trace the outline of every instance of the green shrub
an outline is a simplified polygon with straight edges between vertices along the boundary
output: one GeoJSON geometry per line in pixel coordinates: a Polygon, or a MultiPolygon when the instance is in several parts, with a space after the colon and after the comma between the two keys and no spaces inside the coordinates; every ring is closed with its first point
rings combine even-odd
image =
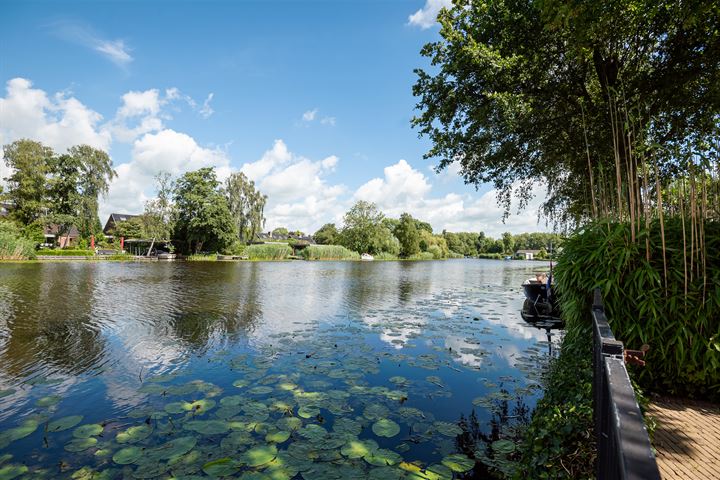
{"type": "Polygon", "coordinates": [[[292,250],[288,245],[276,244],[256,244],[247,246],[245,250],[245,255],[247,255],[250,260],[282,260],[292,255],[292,250]]]}
{"type": "Polygon", "coordinates": [[[217,261],[217,255],[215,254],[194,254],[186,257],[186,261],[217,261]]]}
{"type": "Polygon", "coordinates": [[[94,251],[90,250],[70,249],[45,249],[43,250],[39,250],[35,253],[39,256],[94,256],[94,251]]]}
{"type": "Polygon", "coordinates": [[[503,259],[504,257],[502,254],[498,253],[479,253],[476,258],[485,259],[503,259]]]}
{"type": "Polygon", "coordinates": [[[524,433],[524,438],[519,450],[521,454],[514,479],[521,480],[528,478],[549,479],[594,479],[594,463],[596,452],[593,429],[592,372],[592,334],[589,325],[576,325],[569,328],[563,341],[559,357],[553,360],[543,382],[545,389],[544,397],[538,401],[529,425],[524,433]]]}
{"type": "Polygon", "coordinates": [[[336,245],[309,245],[309,246],[300,251],[300,256],[306,260],[359,260],[361,255],[356,252],[352,251],[342,246],[336,245]]]}
{"type": "Polygon", "coordinates": [[[14,223],[7,221],[0,221],[0,260],[22,260],[35,258],[35,243],[23,236],[18,228],[14,223]]]}
{"type": "Polygon", "coordinates": [[[400,258],[396,255],[391,253],[385,252],[379,252],[375,254],[372,255],[375,260],[388,261],[398,260],[400,258]]]}
{"type": "Polygon", "coordinates": [[[435,259],[435,257],[432,252],[427,251],[429,252],[422,252],[412,255],[407,258],[409,260],[431,260],[435,259]]]}
{"type": "Polygon", "coordinates": [[[555,274],[562,301],[563,314],[569,326],[590,324],[588,315],[594,287],[601,288],[606,312],[615,337],[632,350],[646,343],[651,347],[646,357],[647,366],[637,371],[637,380],[641,386],[671,394],[720,399],[720,223],[707,221],[704,227],[707,257],[705,261],[706,273],[704,278],[698,270],[696,251],[694,273],[690,271],[690,225],[686,222],[687,255],[683,251],[683,226],[680,219],[673,218],[666,221],[665,230],[667,269],[667,286],[665,280],[660,229],[656,221],[648,231],[639,232],[637,242],[631,242],[629,224],[594,223],[568,239],[558,260],[555,274]],[[685,277],[686,264],[689,272],[685,277]]]}

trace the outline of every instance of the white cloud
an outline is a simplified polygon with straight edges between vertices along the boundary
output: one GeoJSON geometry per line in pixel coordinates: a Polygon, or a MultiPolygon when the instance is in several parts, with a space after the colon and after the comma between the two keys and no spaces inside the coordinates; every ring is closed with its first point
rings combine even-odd
{"type": "Polygon", "coordinates": [[[204,101],[202,105],[199,110],[199,114],[200,114],[202,118],[206,119],[210,117],[214,112],[210,104],[215,94],[211,92],[204,101]]]}
{"type": "Polygon", "coordinates": [[[305,122],[310,122],[314,121],[318,111],[317,107],[316,109],[305,111],[302,116],[302,120],[305,122]]]}
{"type": "Polygon", "coordinates": [[[422,29],[427,29],[436,24],[438,14],[442,8],[449,8],[452,4],[452,0],[427,0],[424,6],[408,17],[408,24],[419,27],[422,29]]]}
{"type": "Polygon", "coordinates": [[[323,117],[320,123],[324,125],[335,126],[336,124],[336,118],[334,117],[323,117]]]}
{"type": "Polygon", "coordinates": [[[133,57],[128,53],[128,48],[122,40],[107,41],[105,40],[93,39],[93,48],[104,55],[113,62],[120,66],[124,66],[133,61],[133,57]]]}
{"type": "Polygon", "coordinates": [[[183,173],[205,167],[215,167],[220,179],[226,178],[230,172],[230,160],[223,150],[202,147],[189,135],[168,128],[155,133],[147,133],[134,142],[130,161],[116,166],[118,177],[111,183],[108,196],[101,204],[101,217],[105,218],[111,212],[137,213],[142,212],[145,201],[154,196],[154,177],[158,172],[167,171],[177,177],[183,173]]]}

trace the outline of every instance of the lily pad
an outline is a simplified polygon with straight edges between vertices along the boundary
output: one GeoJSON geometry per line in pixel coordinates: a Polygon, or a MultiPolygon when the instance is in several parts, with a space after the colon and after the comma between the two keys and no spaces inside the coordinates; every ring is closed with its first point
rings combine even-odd
{"type": "Polygon", "coordinates": [[[196,437],[185,436],[187,437],[180,437],[169,441],[151,450],[151,455],[153,458],[164,459],[169,459],[173,457],[185,454],[194,448],[197,442],[196,437]]]}
{"type": "Polygon", "coordinates": [[[306,405],[300,407],[297,414],[301,417],[306,419],[314,417],[320,414],[320,410],[318,407],[311,405],[306,405]]]}
{"type": "Polygon", "coordinates": [[[66,430],[76,426],[83,420],[83,416],[79,415],[74,415],[72,416],[68,416],[49,422],[47,428],[47,432],[58,432],[66,430]]]}
{"type": "Polygon", "coordinates": [[[280,431],[271,432],[266,435],[265,440],[268,442],[278,443],[282,443],[286,441],[290,436],[290,431],[284,431],[280,430],[280,431]]]}
{"type": "Polygon", "coordinates": [[[454,437],[463,433],[463,430],[457,425],[453,423],[447,422],[441,422],[439,421],[434,423],[435,429],[441,434],[445,436],[454,437]]]}
{"type": "Polygon", "coordinates": [[[57,395],[53,395],[49,396],[46,396],[39,399],[35,402],[35,405],[39,407],[49,407],[54,405],[58,403],[61,399],[61,397],[57,395]]]}
{"type": "Polygon", "coordinates": [[[451,454],[442,459],[442,464],[444,465],[454,472],[461,473],[467,472],[472,469],[475,465],[475,460],[469,458],[463,454],[451,454]]]}
{"type": "Polygon", "coordinates": [[[400,432],[400,428],[398,424],[391,420],[386,418],[382,418],[376,422],[372,426],[372,430],[377,436],[390,438],[395,436],[400,432]]]}
{"type": "Polygon", "coordinates": [[[153,432],[152,427],[144,424],[142,425],[130,427],[126,430],[117,434],[116,437],[116,441],[121,444],[128,443],[135,443],[145,439],[153,432]]]}
{"type": "Polygon", "coordinates": [[[507,440],[498,440],[491,443],[493,451],[498,453],[505,454],[509,454],[515,452],[515,445],[513,441],[507,440]]]}
{"type": "Polygon", "coordinates": [[[220,420],[193,420],[185,423],[184,428],[205,435],[212,435],[221,434],[226,432],[231,428],[227,422],[220,420]]]}
{"type": "Polygon", "coordinates": [[[208,462],[203,465],[202,470],[208,475],[215,477],[221,477],[233,475],[239,470],[239,467],[235,461],[230,458],[226,457],[208,462]]]}
{"type": "Polygon", "coordinates": [[[73,432],[73,436],[77,438],[86,438],[96,436],[102,433],[104,429],[102,425],[98,424],[88,424],[77,427],[73,432]]]}
{"type": "Polygon", "coordinates": [[[278,453],[277,448],[273,445],[268,446],[261,446],[250,449],[243,454],[241,458],[245,464],[251,467],[257,467],[268,463],[274,459],[278,453]]]}
{"type": "Polygon", "coordinates": [[[372,465],[377,466],[390,466],[402,462],[402,457],[398,454],[390,450],[384,449],[377,449],[370,452],[363,457],[365,461],[372,465]]]}
{"type": "Polygon", "coordinates": [[[211,399],[202,399],[190,403],[186,402],[183,403],[183,409],[197,414],[203,414],[214,407],[217,403],[211,399]]]}
{"type": "Polygon", "coordinates": [[[112,457],[114,462],[121,465],[125,465],[130,464],[135,462],[141,457],[143,453],[143,449],[139,447],[133,446],[129,446],[131,447],[126,447],[119,450],[112,457]]]}
{"type": "Polygon", "coordinates": [[[35,432],[38,426],[38,422],[33,419],[27,419],[17,427],[11,428],[4,432],[0,433],[0,448],[2,448],[11,442],[17,440],[24,438],[35,432]]]}
{"type": "Polygon", "coordinates": [[[371,440],[367,440],[363,441],[359,440],[351,440],[346,445],[341,448],[341,454],[351,459],[358,458],[362,458],[371,452],[379,448],[377,443],[371,440]]]}
{"type": "Polygon", "coordinates": [[[0,480],[11,480],[24,474],[28,472],[28,467],[24,465],[11,465],[13,464],[0,467],[0,480]]]}
{"type": "Polygon", "coordinates": [[[93,437],[89,437],[87,438],[76,438],[66,444],[64,447],[65,450],[71,452],[81,452],[86,450],[96,445],[98,441],[93,437]]]}

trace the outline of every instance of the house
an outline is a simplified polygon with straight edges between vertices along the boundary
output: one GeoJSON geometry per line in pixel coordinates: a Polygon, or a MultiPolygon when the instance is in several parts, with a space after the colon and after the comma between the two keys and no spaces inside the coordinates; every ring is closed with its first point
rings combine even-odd
{"type": "Polygon", "coordinates": [[[111,213],[103,229],[103,233],[107,236],[112,236],[116,225],[121,222],[127,221],[133,218],[139,217],[140,215],[133,214],[111,213]]]}
{"type": "Polygon", "coordinates": [[[0,201],[0,218],[8,217],[14,205],[12,202],[4,201],[0,201]]]}
{"type": "Polygon", "coordinates": [[[519,250],[515,252],[515,256],[518,257],[523,258],[526,260],[532,260],[539,254],[540,250],[519,250]]]}
{"type": "Polygon", "coordinates": [[[78,229],[73,225],[68,231],[61,233],[61,226],[57,224],[51,224],[44,227],[44,236],[45,238],[44,245],[62,248],[76,246],[80,237],[78,229]]]}

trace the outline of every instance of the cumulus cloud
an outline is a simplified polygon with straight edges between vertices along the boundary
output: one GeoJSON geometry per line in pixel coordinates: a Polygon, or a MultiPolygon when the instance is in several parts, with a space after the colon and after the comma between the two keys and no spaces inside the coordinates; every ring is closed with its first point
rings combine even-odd
{"type": "Polygon", "coordinates": [[[497,237],[503,232],[519,233],[538,229],[538,209],[544,197],[544,188],[538,184],[532,192],[535,196],[526,209],[517,214],[517,203],[513,204],[513,214],[503,223],[503,209],[497,203],[497,192],[493,189],[478,197],[468,194],[449,193],[442,196],[431,196],[432,185],[429,179],[420,171],[414,168],[403,159],[385,168],[383,177],[371,179],[362,185],[355,191],[353,199],[374,202],[387,216],[396,217],[405,212],[430,223],[435,231],[439,232],[445,229],[449,231],[483,231],[488,235],[497,237]]]}
{"type": "Polygon", "coordinates": [[[318,111],[317,107],[316,109],[305,111],[302,116],[302,120],[305,122],[310,122],[314,121],[318,111]]]}
{"type": "Polygon", "coordinates": [[[438,14],[442,8],[449,8],[452,4],[452,0],[427,0],[424,6],[408,17],[408,23],[411,25],[416,26],[422,29],[427,29],[436,24],[438,14]]]}
{"type": "Polygon", "coordinates": [[[313,108],[315,109],[305,111],[302,115],[301,120],[301,125],[308,126],[309,124],[318,120],[321,125],[332,126],[336,126],[336,118],[332,116],[325,115],[319,118],[319,108],[313,108]]]}

